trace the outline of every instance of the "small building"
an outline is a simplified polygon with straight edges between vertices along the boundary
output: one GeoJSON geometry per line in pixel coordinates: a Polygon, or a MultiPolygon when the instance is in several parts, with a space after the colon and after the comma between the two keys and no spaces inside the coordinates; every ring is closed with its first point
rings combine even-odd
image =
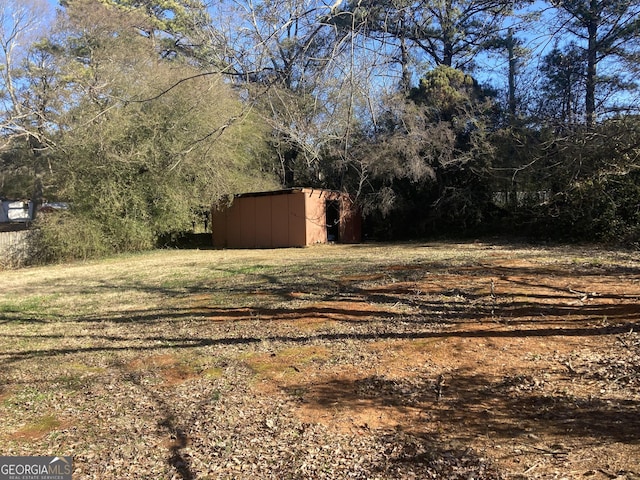
{"type": "Polygon", "coordinates": [[[33,211],[34,203],[28,200],[0,200],[0,223],[27,223],[33,219],[33,211]]]}
{"type": "Polygon", "coordinates": [[[216,248],[263,248],[300,247],[329,242],[344,243],[359,243],[361,239],[361,213],[348,195],[340,192],[309,188],[290,188],[276,191],[239,194],[234,196],[231,203],[214,205],[212,212],[212,221],[213,243],[216,248]]]}

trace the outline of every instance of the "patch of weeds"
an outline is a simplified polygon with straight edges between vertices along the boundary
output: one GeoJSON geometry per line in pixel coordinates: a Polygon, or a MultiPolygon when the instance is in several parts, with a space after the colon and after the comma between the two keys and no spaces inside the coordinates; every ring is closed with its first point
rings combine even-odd
{"type": "Polygon", "coordinates": [[[285,358],[290,358],[302,364],[307,364],[321,362],[321,363],[325,361],[331,356],[331,352],[326,347],[320,346],[308,346],[306,347],[294,347],[282,350],[279,355],[285,358]]]}
{"type": "Polygon", "coordinates": [[[215,265],[210,267],[205,271],[200,274],[209,280],[214,279],[222,279],[234,276],[235,272],[226,268],[227,267],[222,267],[218,265],[215,265]]]}
{"type": "Polygon", "coordinates": [[[220,400],[221,396],[221,391],[219,390],[215,390],[211,395],[210,400],[212,401],[210,402],[216,403],[220,400]]]}
{"type": "Polygon", "coordinates": [[[23,321],[28,321],[45,317],[50,314],[49,303],[59,296],[57,294],[52,296],[32,296],[24,298],[17,301],[10,301],[0,302],[0,315],[8,320],[23,321]]]}
{"type": "Polygon", "coordinates": [[[331,353],[326,347],[318,346],[289,347],[276,353],[270,353],[250,354],[243,359],[255,374],[269,377],[293,375],[300,372],[300,369],[305,367],[313,363],[326,363],[331,357],[331,353]]]}
{"type": "Polygon", "coordinates": [[[604,262],[602,258],[596,257],[575,257],[570,260],[571,266],[570,268],[580,271],[584,269],[590,270],[591,269],[602,269],[607,266],[604,262]]]}
{"type": "Polygon", "coordinates": [[[30,406],[48,401],[52,396],[52,392],[42,392],[34,387],[28,386],[5,399],[3,403],[8,407],[17,407],[30,406]]]}
{"type": "Polygon", "coordinates": [[[0,313],[18,313],[29,312],[35,310],[39,308],[42,302],[42,297],[36,296],[34,297],[28,297],[18,301],[0,303],[0,313]]]}
{"type": "Polygon", "coordinates": [[[54,382],[57,386],[61,387],[69,391],[80,391],[85,389],[90,386],[93,382],[91,378],[84,376],[76,374],[69,374],[65,375],[62,375],[56,378],[54,382]]]}
{"type": "Polygon", "coordinates": [[[87,375],[92,374],[104,373],[107,370],[103,367],[93,366],[80,363],[73,363],[68,366],[73,370],[87,375]]]}
{"type": "Polygon", "coordinates": [[[542,360],[542,355],[538,353],[527,353],[525,357],[525,359],[530,361],[533,362],[537,362],[542,360]]]}
{"type": "Polygon", "coordinates": [[[43,432],[55,429],[61,425],[61,423],[55,416],[51,415],[46,415],[36,419],[36,420],[29,424],[32,429],[41,431],[43,432]]]}
{"type": "Polygon", "coordinates": [[[224,375],[224,371],[223,367],[226,366],[226,362],[222,361],[223,362],[216,361],[212,362],[210,357],[194,355],[182,355],[177,357],[176,358],[176,367],[186,372],[191,372],[191,376],[202,376],[211,379],[216,379],[220,378],[224,375]]]}
{"type": "Polygon", "coordinates": [[[204,370],[200,373],[205,377],[211,379],[215,379],[222,378],[224,372],[221,368],[217,367],[212,367],[204,370]]]}
{"type": "Polygon", "coordinates": [[[52,415],[44,415],[46,416],[38,417],[13,434],[13,438],[19,440],[35,440],[60,427],[62,424],[58,418],[52,415]]]}

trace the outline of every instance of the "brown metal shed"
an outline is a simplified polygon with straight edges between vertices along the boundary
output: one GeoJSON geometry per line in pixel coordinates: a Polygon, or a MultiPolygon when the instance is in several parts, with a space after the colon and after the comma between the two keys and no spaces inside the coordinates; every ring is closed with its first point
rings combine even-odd
{"type": "Polygon", "coordinates": [[[277,191],[249,193],[235,195],[230,205],[214,205],[212,212],[213,243],[216,248],[262,248],[299,247],[328,242],[349,243],[359,243],[361,239],[361,214],[347,194],[334,191],[309,188],[291,188],[277,191]]]}

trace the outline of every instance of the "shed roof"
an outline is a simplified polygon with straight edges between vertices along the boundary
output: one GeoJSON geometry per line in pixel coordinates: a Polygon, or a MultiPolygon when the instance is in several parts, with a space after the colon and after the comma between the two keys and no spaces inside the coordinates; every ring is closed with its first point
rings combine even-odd
{"type": "Polygon", "coordinates": [[[317,188],[305,187],[291,187],[277,190],[257,192],[251,192],[236,194],[235,193],[234,198],[256,197],[274,195],[283,194],[304,193],[323,192],[327,192],[336,194],[341,195],[346,195],[345,193],[335,190],[317,188]]]}

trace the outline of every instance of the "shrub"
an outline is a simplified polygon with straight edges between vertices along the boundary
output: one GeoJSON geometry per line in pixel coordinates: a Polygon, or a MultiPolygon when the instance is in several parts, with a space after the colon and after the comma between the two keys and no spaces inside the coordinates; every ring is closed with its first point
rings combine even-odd
{"type": "Polygon", "coordinates": [[[27,239],[27,263],[34,264],[56,263],[77,260],[85,260],[106,255],[112,251],[99,223],[94,220],[68,212],[62,212],[53,214],[41,215],[36,222],[27,239]]]}
{"type": "Polygon", "coordinates": [[[152,249],[155,245],[155,235],[150,226],[130,218],[112,218],[103,228],[107,240],[113,252],[118,253],[142,251],[152,249]]]}

